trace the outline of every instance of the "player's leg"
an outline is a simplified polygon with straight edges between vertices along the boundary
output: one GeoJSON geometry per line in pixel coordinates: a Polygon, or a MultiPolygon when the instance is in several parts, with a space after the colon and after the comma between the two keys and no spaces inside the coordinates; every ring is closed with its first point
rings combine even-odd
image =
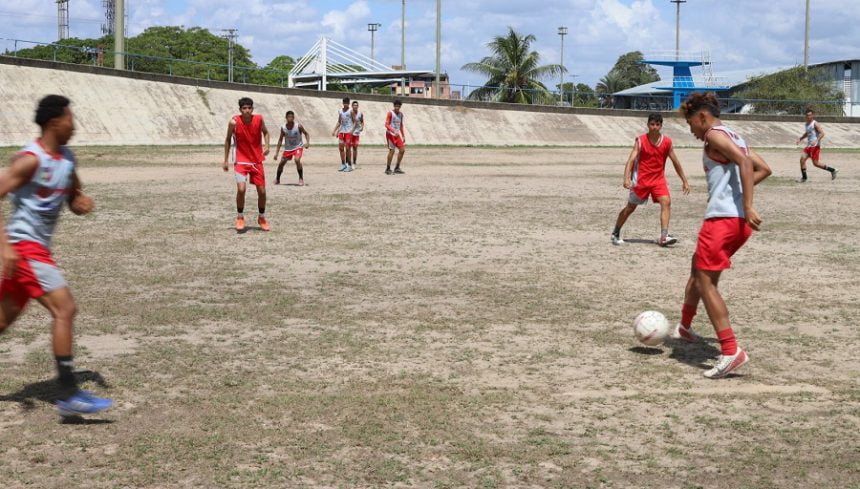
{"type": "Polygon", "coordinates": [[[395,149],[390,141],[389,142],[389,151],[387,157],[387,162],[386,167],[385,174],[390,175],[392,174],[391,165],[394,156],[395,150],[395,149]]]}
{"type": "Polygon", "coordinates": [[[263,231],[270,231],[270,226],[265,215],[267,199],[265,180],[264,168],[262,164],[254,165],[254,170],[251,176],[251,183],[256,187],[258,199],[258,208],[259,212],[258,223],[263,231]]]}
{"type": "Polygon", "coordinates": [[[275,184],[280,186],[280,182],[282,174],[284,167],[289,160],[289,159],[290,158],[282,157],[277,168],[276,179],[275,184]]]}
{"type": "Polygon", "coordinates": [[[807,160],[809,157],[805,152],[801,155],[800,160],[801,178],[800,182],[802,183],[808,181],[807,170],[807,160]]]}
{"type": "Polygon", "coordinates": [[[403,174],[405,173],[400,167],[405,154],[405,146],[401,145],[398,149],[399,149],[396,166],[395,165],[394,173],[397,174],[403,174]]]}
{"type": "MultiPolygon", "coordinates": [[[[636,210],[638,204],[633,202],[629,201],[625,207],[619,212],[611,238],[611,242],[617,245],[624,244],[623,240],[620,236],[620,232],[630,215],[636,210]]],[[[634,196],[631,191],[631,200],[634,196]]]]}
{"type": "Polygon", "coordinates": [[[297,172],[299,179],[298,186],[304,186],[303,174],[302,155],[301,151],[294,157],[297,172]]]}
{"type": "Polygon", "coordinates": [[[728,309],[717,288],[721,271],[704,270],[696,269],[696,284],[721,346],[721,355],[713,368],[703,374],[709,378],[719,378],[724,377],[747,362],[748,358],[745,352],[738,347],[736,338],[730,325],[728,309]]]}
{"type": "Polygon", "coordinates": [[[669,225],[671,214],[671,197],[668,195],[662,195],[657,198],[658,203],[660,204],[661,210],[660,222],[661,224],[661,232],[658,244],[664,247],[677,243],[677,239],[669,235],[669,225]]]}
{"type": "Polygon", "coordinates": [[[692,343],[700,341],[701,337],[692,330],[692,322],[697,313],[697,309],[701,298],[696,282],[695,255],[692,260],[690,275],[685,288],[684,299],[681,312],[681,319],[675,328],[672,337],[675,339],[680,339],[692,343]]]}
{"type": "Polygon", "coordinates": [[[357,165],[358,147],[357,137],[353,136],[352,149],[352,165],[354,169],[357,165]]]}
{"type": "Polygon", "coordinates": [[[835,179],[838,172],[836,168],[828,166],[820,162],[820,148],[816,147],[811,157],[814,166],[818,168],[822,169],[831,173],[831,178],[835,179]]]}
{"type": "Polygon", "coordinates": [[[345,171],[347,168],[346,160],[347,162],[346,147],[345,142],[344,142],[342,133],[339,136],[339,150],[341,161],[341,166],[339,171],[345,171]]]}
{"type": "MultiPolygon", "coordinates": [[[[245,228],[245,221],[244,214],[245,198],[247,183],[247,176],[241,175],[242,180],[237,182],[236,206],[237,210],[236,227],[236,231],[243,231],[245,228]]],[[[240,176],[237,172],[237,181],[240,176]]]]}
{"type": "Polygon", "coordinates": [[[9,327],[13,324],[22,311],[22,307],[19,300],[9,295],[4,294],[0,299],[0,335],[9,327]]]}

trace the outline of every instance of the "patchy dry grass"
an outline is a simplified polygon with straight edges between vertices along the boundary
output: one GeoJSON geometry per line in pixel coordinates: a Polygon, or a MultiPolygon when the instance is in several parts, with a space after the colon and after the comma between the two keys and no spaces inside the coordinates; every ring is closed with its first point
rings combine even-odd
{"type": "MultiPolygon", "coordinates": [[[[649,244],[659,231],[656,206],[643,207],[632,216],[624,236],[641,242],[613,249],[607,236],[625,200],[620,174],[627,149],[467,148],[412,148],[407,155],[406,176],[384,176],[381,149],[364,148],[357,173],[338,174],[334,148],[307,151],[307,187],[269,186],[271,233],[233,231],[233,178],[220,172],[218,147],[81,148],[82,176],[99,209],[89,217],[64,216],[55,252],[82,307],[77,328],[78,364],[100,372],[109,387],[90,386],[118,400],[118,407],[89,425],[60,425],[49,402],[52,370],[46,314],[35,305],[0,341],[0,478],[4,488],[133,487],[184,488],[309,487],[404,487],[459,488],[548,487],[759,488],[860,487],[860,402],[857,322],[860,317],[860,257],[856,153],[826,151],[827,162],[842,169],[837,181],[813,168],[811,184],[795,184],[796,152],[764,150],[776,172],[756,197],[766,225],[739,254],[721,284],[738,336],[753,359],[738,377],[716,382],[703,379],[700,370],[718,354],[718,345],[637,347],[628,323],[641,309],[657,308],[676,318],[706,196],[698,150],[679,150],[694,191],[685,198],[669,168],[675,198],[672,229],[683,241],[671,251],[649,244]]],[[[713,337],[702,307],[695,328],[713,337]]],[[[246,209],[257,207],[253,190],[246,209]]]]}

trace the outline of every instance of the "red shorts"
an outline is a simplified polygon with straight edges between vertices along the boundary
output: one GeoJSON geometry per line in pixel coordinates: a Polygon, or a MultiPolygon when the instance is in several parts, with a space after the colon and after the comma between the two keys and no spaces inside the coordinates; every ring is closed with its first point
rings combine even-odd
{"type": "Polygon", "coordinates": [[[350,143],[352,147],[358,147],[359,145],[360,135],[357,135],[353,134],[351,138],[351,139],[350,143]]]}
{"type": "Polygon", "coordinates": [[[697,270],[720,271],[731,267],[731,258],[746,242],[752,234],[752,229],[743,218],[727,217],[729,218],[713,218],[705,220],[699,234],[694,263],[697,270]]]}
{"type": "Polygon", "coordinates": [[[352,145],[353,135],[350,133],[340,133],[339,132],[338,137],[340,144],[342,144],[346,146],[350,146],[352,145]]]}
{"type": "Polygon", "coordinates": [[[235,175],[237,183],[243,183],[249,181],[252,185],[259,186],[265,186],[265,175],[264,168],[262,163],[237,163],[234,165],[235,175]]]}
{"type": "Polygon", "coordinates": [[[28,241],[24,241],[11,244],[19,256],[14,273],[12,277],[3,277],[0,287],[0,295],[3,299],[11,298],[18,307],[23,309],[31,298],[38,298],[48,293],[68,286],[52,257],[49,250],[39,243],[28,241]]]}
{"type": "Polygon", "coordinates": [[[284,151],[282,155],[283,158],[289,160],[293,158],[294,157],[297,159],[301,159],[303,155],[303,152],[304,148],[299,148],[294,150],[288,151],[284,151]]]}
{"type": "Polygon", "coordinates": [[[637,185],[630,190],[629,202],[638,205],[645,204],[647,201],[650,194],[653,202],[657,202],[660,197],[671,195],[670,194],[666,180],[662,178],[662,180],[646,183],[637,183],[637,185]]]}
{"type": "Polygon", "coordinates": [[[394,135],[387,133],[386,137],[389,149],[403,149],[405,144],[402,139],[400,135],[394,135]]]}
{"type": "Polygon", "coordinates": [[[804,148],[803,152],[810,157],[814,161],[818,161],[820,158],[820,146],[808,146],[804,148]]]}

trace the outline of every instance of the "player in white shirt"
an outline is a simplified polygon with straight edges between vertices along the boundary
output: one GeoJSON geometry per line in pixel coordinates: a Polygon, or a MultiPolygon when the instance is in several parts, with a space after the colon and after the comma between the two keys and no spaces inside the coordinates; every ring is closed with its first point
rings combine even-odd
{"type": "Polygon", "coordinates": [[[299,178],[298,186],[304,186],[302,159],[304,149],[310,148],[310,137],[308,133],[301,124],[295,121],[295,115],[293,111],[288,111],[286,114],[286,124],[281,127],[280,134],[275,153],[274,161],[277,161],[280,150],[281,143],[284,142],[284,150],[277,171],[275,184],[279,186],[284,166],[290,160],[294,158],[299,178]],[[304,136],[306,142],[303,143],[302,136],[304,136]]]}
{"type": "Polygon", "coordinates": [[[825,135],[823,129],[819,123],[814,120],[814,113],[812,109],[808,109],[805,113],[806,120],[805,131],[797,140],[797,145],[805,138],[807,138],[807,144],[800,159],[800,163],[802,176],[800,182],[803,183],[808,180],[806,163],[808,159],[812,159],[814,166],[827,171],[831,173],[831,180],[835,179],[839,170],[820,163],[820,144],[825,135]]]}

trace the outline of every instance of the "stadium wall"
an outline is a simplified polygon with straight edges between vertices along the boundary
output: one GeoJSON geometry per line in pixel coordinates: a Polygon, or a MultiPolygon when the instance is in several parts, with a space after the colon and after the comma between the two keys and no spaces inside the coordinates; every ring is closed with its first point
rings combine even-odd
{"type": "MultiPolygon", "coordinates": [[[[0,56],[0,125],[0,146],[21,145],[35,137],[38,128],[31,121],[38,98],[50,93],[64,94],[72,99],[77,125],[75,145],[165,145],[222,143],[229,117],[238,112],[237,100],[246,95],[254,99],[257,113],[263,114],[276,144],[278,126],[282,124],[286,110],[296,111],[298,119],[311,134],[312,143],[335,143],[330,135],[343,93],[254,86],[142,73],[117,71],[113,69],[0,56]]],[[[527,106],[473,102],[406,98],[403,106],[408,143],[432,145],[537,145],[560,146],[628,146],[645,127],[645,114],[626,111],[527,106]]],[[[791,147],[802,130],[801,117],[732,115],[724,118],[754,146],[791,147]]],[[[362,144],[384,144],[384,116],[391,106],[392,96],[351,95],[359,101],[367,123],[362,144]]],[[[826,147],[860,148],[860,118],[820,118],[826,125],[826,147]]],[[[667,113],[663,130],[681,146],[700,145],[690,134],[685,123],[677,114],[667,113]]]]}

